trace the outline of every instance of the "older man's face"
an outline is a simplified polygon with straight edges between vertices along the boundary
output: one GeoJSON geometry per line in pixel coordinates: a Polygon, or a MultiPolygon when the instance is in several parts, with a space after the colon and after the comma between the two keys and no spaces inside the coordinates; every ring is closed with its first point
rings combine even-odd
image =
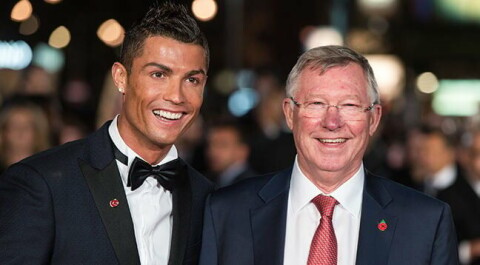
{"type": "MultiPolygon", "coordinates": [[[[297,90],[293,98],[302,106],[292,106],[289,99],[284,100],[284,111],[288,125],[293,132],[298,155],[299,166],[309,179],[316,179],[319,174],[326,173],[332,173],[339,178],[349,179],[358,170],[369,141],[369,137],[376,131],[381,115],[381,106],[375,105],[371,111],[364,110],[372,103],[367,92],[367,81],[362,69],[359,65],[352,63],[345,66],[334,67],[320,75],[318,69],[304,68],[297,81],[297,90]],[[307,103],[312,102],[341,106],[348,106],[355,105],[359,107],[357,113],[345,113],[334,107],[329,107],[312,116],[305,107],[307,103]]],[[[337,179],[333,182],[341,182],[341,179],[337,179]]]]}

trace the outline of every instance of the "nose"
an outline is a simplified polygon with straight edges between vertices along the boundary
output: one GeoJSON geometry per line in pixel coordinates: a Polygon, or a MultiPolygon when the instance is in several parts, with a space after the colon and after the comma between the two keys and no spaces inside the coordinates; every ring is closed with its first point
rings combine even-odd
{"type": "Polygon", "coordinates": [[[183,90],[182,83],[180,82],[174,82],[172,81],[166,88],[163,96],[164,100],[172,102],[174,104],[180,104],[184,102],[185,98],[184,92],[183,90]]]}
{"type": "Polygon", "coordinates": [[[323,116],[322,122],[322,126],[327,129],[331,131],[333,131],[343,126],[344,122],[337,107],[333,105],[329,105],[325,111],[324,118],[323,116]]]}

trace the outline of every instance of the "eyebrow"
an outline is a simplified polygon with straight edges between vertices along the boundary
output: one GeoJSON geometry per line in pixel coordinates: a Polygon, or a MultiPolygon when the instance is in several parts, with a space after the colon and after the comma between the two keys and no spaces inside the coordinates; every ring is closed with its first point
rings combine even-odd
{"type": "MultiPolygon", "coordinates": [[[[156,67],[161,69],[167,73],[172,73],[173,71],[171,68],[165,65],[159,63],[152,62],[145,64],[142,68],[144,69],[150,66],[156,67]]],[[[202,74],[206,76],[206,74],[204,70],[203,69],[199,69],[197,70],[192,70],[187,73],[186,76],[191,76],[199,74],[202,74]]]]}
{"type": "Polygon", "coordinates": [[[159,68],[168,73],[170,73],[174,71],[169,67],[162,64],[151,62],[146,64],[142,67],[144,69],[150,66],[157,67],[155,68],[159,68]]]}
{"type": "Polygon", "coordinates": [[[202,75],[206,76],[206,74],[204,70],[202,69],[198,69],[200,70],[193,70],[187,73],[187,76],[193,76],[198,74],[202,74],[202,75]]]}

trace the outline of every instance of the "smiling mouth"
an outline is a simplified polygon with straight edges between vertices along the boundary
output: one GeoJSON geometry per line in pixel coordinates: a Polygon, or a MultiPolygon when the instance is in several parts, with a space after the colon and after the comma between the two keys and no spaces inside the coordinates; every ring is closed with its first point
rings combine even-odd
{"type": "Polygon", "coordinates": [[[163,118],[169,120],[178,120],[185,114],[182,112],[171,112],[163,110],[154,110],[153,112],[155,116],[163,118]]]}
{"type": "Polygon", "coordinates": [[[319,139],[317,140],[321,142],[322,143],[333,144],[338,143],[342,143],[346,142],[346,139],[344,138],[337,138],[335,139],[319,139]]]}

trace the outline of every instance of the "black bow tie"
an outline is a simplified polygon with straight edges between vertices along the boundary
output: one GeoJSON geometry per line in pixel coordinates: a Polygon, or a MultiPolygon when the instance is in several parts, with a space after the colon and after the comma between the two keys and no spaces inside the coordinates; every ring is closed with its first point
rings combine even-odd
{"type": "Polygon", "coordinates": [[[127,185],[132,191],[140,187],[143,183],[149,176],[153,176],[157,179],[158,183],[168,190],[172,192],[175,187],[177,173],[181,165],[180,159],[176,159],[161,165],[157,166],[152,166],[140,158],[136,157],[132,163],[129,171],[127,185]]]}

